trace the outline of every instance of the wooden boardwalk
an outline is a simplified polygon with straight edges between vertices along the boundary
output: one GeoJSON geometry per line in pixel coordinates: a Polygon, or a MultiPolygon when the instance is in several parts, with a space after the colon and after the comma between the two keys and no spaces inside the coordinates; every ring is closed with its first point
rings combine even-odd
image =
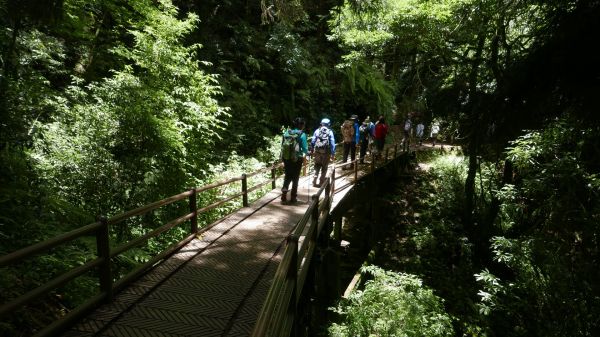
{"type": "MultiPolygon", "coordinates": [[[[300,203],[292,205],[282,205],[280,201],[281,192],[277,189],[271,191],[257,201],[224,219],[197,237],[173,255],[115,296],[113,303],[101,306],[62,336],[224,336],[247,336],[251,334],[279,263],[286,238],[308,209],[310,196],[318,190],[310,185],[310,177],[304,177],[300,179],[298,194],[300,203]]],[[[333,199],[332,210],[345,197],[353,185],[354,171],[343,171],[338,168],[336,172],[349,174],[336,180],[336,191],[333,199]]],[[[359,177],[367,174],[363,171],[359,171],[359,177]]],[[[364,164],[363,168],[368,169],[369,164],[364,164]]]]}

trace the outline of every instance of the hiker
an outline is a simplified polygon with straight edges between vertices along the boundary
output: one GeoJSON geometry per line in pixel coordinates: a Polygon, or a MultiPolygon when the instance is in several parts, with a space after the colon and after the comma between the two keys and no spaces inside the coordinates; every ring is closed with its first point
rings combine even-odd
{"type": "Polygon", "coordinates": [[[377,153],[376,157],[378,158],[380,157],[383,150],[385,144],[385,140],[388,132],[388,127],[386,123],[385,122],[384,116],[380,116],[374,128],[374,139],[377,151],[377,153]]]}
{"type": "Polygon", "coordinates": [[[367,149],[372,142],[372,134],[374,125],[370,120],[370,116],[367,116],[359,128],[360,155],[359,156],[361,165],[364,163],[364,159],[366,155],[367,149]]]}
{"type": "Polygon", "coordinates": [[[424,128],[425,128],[422,122],[420,120],[418,124],[416,127],[416,135],[418,139],[418,143],[420,147],[422,144],[422,140],[424,132],[424,128]]]}
{"type": "Polygon", "coordinates": [[[358,145],[360,141],[360,135],[359,130],[360,126],[359,119],[357,115],[352,115],[351,118],[354,122],[353,126],[354,130],[355,137],[354,138],[354,145],[353,150],[351,154],[351,160],[354,161],[356,157],[356,152],[358,148],[358,145]]]}
{"type": "Polygon", "coordinates": [[[370,136],[369,145],[369,151],[372,152],[376,152],[374,137],[375,133],[375,123],[374,123],[371,121],[369,121],[369,132],[370,136]]]}
{"type": "MultiPolygon", "coordinates": [[[[352,161],[354,161],[356,156],[356,149],[358,133],[358,121],[357,123],[358,115],[352,115],[349,119],[345,120],[341,127],[341,131],[343,138],[343,158],[342,162],[345,164],[347,161],[349,153],[352,161]]],[[[349,169],[350,167],[344,164],[342,167],[343,170],[349,169]]]]}
{"type": "Polygon", "coordinates": [[[439,124],[436,122],[432,125],[431,132],[432,146],[435,147],[436,140],[439,133],[439,124]]]}
{"type": "Polygon", "coordinates": [[[327,117],[321,120],[321,125],[314,133],[311,142],[311,152],[314,162],[314,175],[312,183],[315,187],[321,186],[324,183],[328,168],[329,162],[334,160],[335,150],[335,140],[333,132],[330,128],[330,121],[327,117]],[[317,186],[317,181],[319,178],[319,183],[317,186]]]}
{"type": "Polygon", "coordinates": [[[297,203],[297,195],[298,183],[302,166],[306,159],[306,155],[308,154],[307,141],[307,137],[303,130],[305,126],[305,122],[303,118],[298,117],[293,120],[293,129],[288,129],[284,132],[281,143],[282,147],[281,156],[284,163],[284,180],[282,188],[281,203],[287,203],[287,194],[290,182],[292,183],[291,196],[290,203],[297,203]]]}
{"type": "Polygon", "coordinates": [[[403,136],[402,143],[403,151],[407,152],[409,148],[410,138],[410,134],[412,126],[412,122],[410,118],[410,115],[408,115],[406,120],[404,124],[403,132],[403,136]]]}

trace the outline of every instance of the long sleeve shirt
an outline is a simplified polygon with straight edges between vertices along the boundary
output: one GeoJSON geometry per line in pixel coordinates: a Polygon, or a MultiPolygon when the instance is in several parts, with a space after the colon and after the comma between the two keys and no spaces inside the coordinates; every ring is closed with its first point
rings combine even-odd
{"type": "Polygon", "coordinates": [[[301,133],[299,139],[300,152],[302,153],[302,157],[304,157],[308,155],[308,148],[307,137],[306,133],[298,129],[295,129],[290,132],[297,133],[301,133]]]}
{"type": "Polygon", "coordinates": [[[319,136],[321,132],[327,132],[328,134],[328,139],[330,150],[331,155],[334,155],[336,150],[335,139],[333,132],[333,131],[326,127],[319,127],[314,133],[312,138],[311,141],[311,148],[313,148],[314,149],[316,141],[319,136]]]}

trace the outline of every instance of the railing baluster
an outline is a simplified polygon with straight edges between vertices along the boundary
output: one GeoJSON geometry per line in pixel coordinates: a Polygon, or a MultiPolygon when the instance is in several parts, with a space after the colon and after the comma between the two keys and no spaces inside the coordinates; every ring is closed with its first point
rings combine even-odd
{"type": "Polygon", "coordinates": [[[318,195],[314,193],[311,197],[311,199],[315,205],[312,212],[312,221],[311,226],[315,226],[313,235],[310,239],[313,243],[317,241],[316,240],[318,233],[318,228],[319,218],[320,214],[319,209],[320,204],[318,195]]]}
{"type": "Polygon", "coordinates": [[[329,176],[326,180],[325,194],[325,198],[327,198],[328,202],[328,210],[331,206],[333,193],[332,192],[332,178],[330,177],[329,176]]]}
{"type": "Polygon", "coordinates": [[[105,301],[106,303],[112,301],[113,295],[113,291],[110,253],[109,230],[108,222],[106,217],[100,217],[99,219],[101,226],[96,233],[97,251],[98,257],[104,259],[99,269],[100,291],[106,294],[105,301]]]}
{"type": "MultiPolygon", "coordinates": [[[[294,235],[288,236],[288,245],[293,248],[293,253],[290,265],[290,269],[288,275],[288,279],[290,279],[292,283],[292,292],[288,309],[288,314],[296,321],[297,304],[298,304],[297,300],[298,288],[297,290],[298,282],[298,245],[299,237],[294,235]]],[[[295,330],[295,321],[292,329],[295,330]]]]}
{"type": "Polygon", "coordinates": [[[192,188],[191,191],[192,192],[189,197],[189,207],[190,211],[193,215],[191,219],[190,218],[191,228],[191,233],[193,234],[198,232],[197,213],[197,203],[196,192],[196,188],[192,188]]]}
{"type": "Polygon", "coordinates": [[[247,183],[247,176],[244,172],[244,174],[242,174],[242,190],[243,196],[242,194],[243,203],[243,207],[247,207],[248,206],[248,202],[247,183]]]}
{"type": "Polygon", "coordinates": [[[335,166],[334,164],[331,178],[331,182],[332,196],[335,192],[335,185],[336,175],[335,166]]]}

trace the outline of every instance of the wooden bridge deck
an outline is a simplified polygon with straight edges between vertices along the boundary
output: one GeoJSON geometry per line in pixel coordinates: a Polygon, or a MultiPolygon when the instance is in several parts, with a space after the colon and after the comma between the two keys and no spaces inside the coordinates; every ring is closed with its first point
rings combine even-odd
{"type": "MultiPolygon", "coordinates": [[[[229,216],[199,236],[138,280],[116,295],[112,303],[101,306],[62,336],[250,336],[270,286],[275,272],[280,262],[282,249],[286,238],[307,210],[311,193],[316,193],[316,188],[309,185],[309,177],[304,177],[300,179],[298,195],[300,203],[293,205],[281,205],[279,189],[273,190],[252,204],[229,216]]],[[[332,209],[341,201],[351,188],[354,174],[350,174],[335,181],[336,188],[332,209]]],[[[362,177],[367,173],[358,171],[362,177]]],[[[342,174],[351,172],[339,170],[342,174]]]]}

